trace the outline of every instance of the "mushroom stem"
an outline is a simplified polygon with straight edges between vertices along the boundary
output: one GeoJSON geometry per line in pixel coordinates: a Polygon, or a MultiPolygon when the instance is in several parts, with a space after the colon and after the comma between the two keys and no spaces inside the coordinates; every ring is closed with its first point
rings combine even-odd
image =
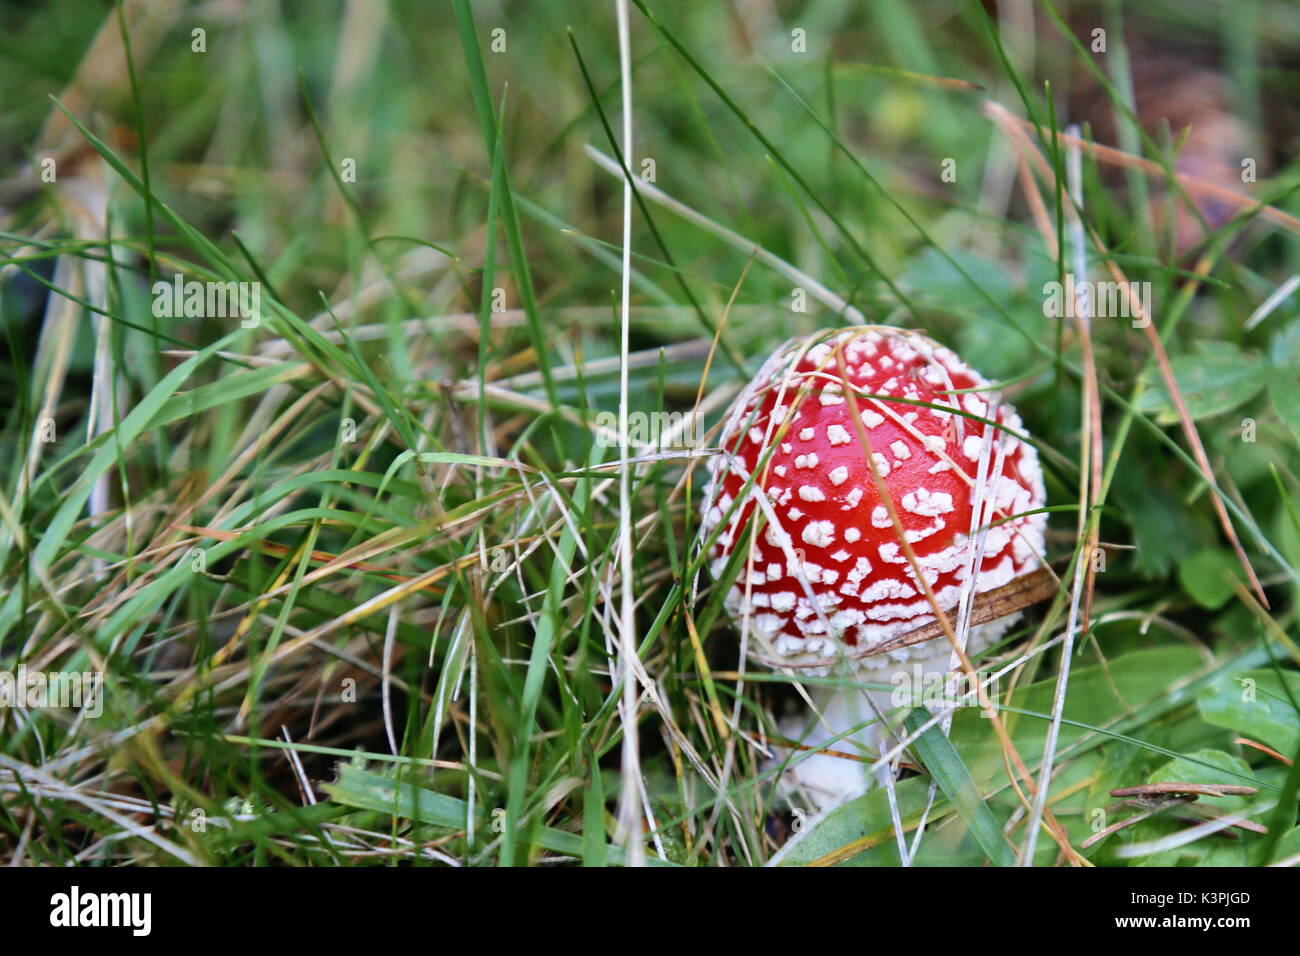
{"type": "MultiPolygon", "coordinates": [[[[911,648],[906,659],[899,661],[892,654],[860,661],[855,673],[844,676],[842,684],[822,684],[808,688],[817,713],[805,713],[782,721],[783,736],[817,752],[798,751],[780,784],[791,802],[806,801],[818,812],[834,808],[883,783],[893,771],[889,765],[882,766],[871,776],[870,765],[902,738],[897,728],[912,707],[929,705],[931,711],[944,694],[951,656],[949,641],[940,638],[911,648]]],[[[1021,615],[1017,613],[970,628],[966,649],[973,654],[998,641],[1021,615]]]]}
{"type": "MultiPolygon", "coordinates": [[[[817,752],[798,751],[781,782],[790,800],[810,802],[815,810],[825,810],[844,803],[883,781],[879,776],[873,781],[868,775],[869,766],[881,753],[882,726],[872,704],[889,720],[896,708],[891,701],[892,691],[861,687],[862,680],[874,683],[878,680],[872,673],[857,677],[846,676],[843,684],[810,686],[810,695],[817,713],[805,713],[784,719],[780,728],[785,737],[817,752]]],[[[889,767],[882,767],[880,772],[889,773],[889,767]]]]}

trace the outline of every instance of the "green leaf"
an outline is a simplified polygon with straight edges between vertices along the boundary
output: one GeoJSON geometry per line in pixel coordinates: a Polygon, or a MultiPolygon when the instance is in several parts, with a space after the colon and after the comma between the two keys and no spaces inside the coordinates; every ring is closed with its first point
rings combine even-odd
{"type": "MultiPolygon", "coordinates": [[[[1098,818],[1097,811],[1110,806],[1115,801],[1109,791],[1122,787],[1130,786],[1151,770],[1153,765],[1152,754],[1128,742],[1117,741],[1104,747],[1104,754],[1094,772],[1083,805],[1086,820],[1095,831],[1110,821],[1104,814],[1098,818]]],[[[1097,855],[1108,841],[1114,839],[1113,833],[1084,851],[1086,855],[1097,855]]]]}
{"type": "Polygon", "coordinates": [[[1300,848],[1294,840],[1288,842],[1286,837],[1295,833],[1295,829],[1287,830],[1295,821],[1297,798],[1300,793],[1300,751],[1291,756],[1291,765],[1287,768],[1280,795],[1268,823],[1268,833],[1260,844],[1260,849],[1254,862],[1259,866],[1296,853],[1300,848]]]}
{"type": "Polygon", "coordinates": [[[1300,855],[1300,827],[1295,827],[1283,835],[1279,840],[1275,849],[1268,862],[1273,863],[1292,857],[1300,855]]]}
{"type": "Polygon", "coordinates": [[[1293,321],[1281,328],[1279,332],[1274,336],[1270,345],[1270,358],[1273,363],[1280,368],[1291,368],[1300,363],[1300,321],[1293,321]]]}
{"type": "Polygon", "coordinates": [[[1185,557],[1179,564],[1179,581],[1186,594],[1203,607],[1212,610],[1222,607],[1233,595],[1232,581],[1238,577],[1239,565],[1228,552],[1220,549],[1210,548],[1195,552],[1185,557]]]}
{"type": "MultiPolygon", "coordinates": [[[[1201,342],[1193,353],[1172,359],[1171,364],[1176,381],[1193,419],[1198,420],[1223,413],[1248,401],[1263,388],[1266,379],[1261,373],[1262,362],[1258,357],[1244,352],[1227,342],[1201,342]]],[[[1138,412],[1155,413],[1157,422],[1163,425],[1176,424],[1178,417],[1159,370],[1154,367],[1146,373],[1144,380],[1147,387],[1136,404],[1138,412]]]]}
{"type": "Polygon", "coordinates": [[[209,409],[263,393],[272,386],[297,377],[307,367],[300,363],[284,363],[226,375],[214,382],[176,393],[164,403],[147,427],[152,428],[160,427],[181,419],[200,414],[209,409]]]}
{"type": "MultiPolygon", "coordinates": [[[[1203,660],[1194,649],[1183,646],[1163,646],[1135,651],[1109,660],[1107,669],[1099,666],[1076,667],[1072,670],[1058,742],[1058,756],[1074,752],[1075,745],[1094,728],[1104,727],[1118,733],[1125,729],[1118,719],[1142,720],[1147,708],[1166,709],[1188,702],[1190,696],[1178,688],[1203,665],[1203,660]]],[[[1009,705],[1000,699],[1001,689],[990,690],[1004,711],[1009,732],[1023,759],[1032,769],[1041,757],[1046,726],[1052,710],[1056,681],[1054,677],[1017,690],[1009,705]]],[[[1005,776],[1002,747],[986,720],[976,708],[961,708],[955,715],[951,736],[976,781],[1005,776]]],[[[1110,738],[1093,736],[1099,744],[1110,738]]]]}
{"type": "Polygon", "coordinates": [[[1268,385],[1270,399],[1278,416],[1289,429],[1296,440],[1300,442],[1300,375],[1293,369],[1279,369],[1270,377],[1268,385]]]}
{"type": "MultiPolygon", "coordinates": [[[[925,767],[937,782],[988,856],[990,861],[999,866],[1014,866],[1015,858],[998,822],[994,817],[953,745],[937,725],[920,735],[914,745],[925,767]]],[[[904,724],[909,733],[916,733],[931,715],[923,708],[916,708],[909,713],[904,724]]]]}
{"type": "MultiPolygon", "coordinates": [[[[1141,866],[1213,865],[1224,866],[1244,866],[1247,861],[1247,851],[1259,837],[1240,830],[1233,830],[1239,839],[1232,840],[1213,834],[1175,848],[1135,859],[1135,864],[1141,866]]],[[[1182,758],[1177,758],[1156,769],[1148,779],[1148,783],[1186,782],[1209,784],[1244,784],[1242,777],[1251,775],[1249,766],[1241,759],[1218,750],[1202,750],[1182,758]]],[[[1172,835],[1195,824],[1175,811],[1167,812],[1137,824],[1125,838],[1126,842],[1144,842],[1172,835]]],[[[1197,810],[1207,815],[1221,816],[1240,812],[1260,798],[1240,796],[1210,797],[1201,796],[1196,802],[1197,810]]],[[[1259,817],[1250,817],[1255,822],[1263,822],[1259,817]]],[[[1274,799],[1273,794],[1266,794],[1265,799],[1274,799]]]]}
{"type": "MultiPolygon", "coordinates": [[[[826,861],[831,858],[858,863],[867,851],[880,847],[884,858],[871,861],[896,867],[899,863],[887,793],[884,789],[876,788],[809,821],[808,825],[794,835],[771,860],[771,865],[803,866],[826,861]]],[[[921,776],[898,781],[895,789],[900,815],[905,827],[918,818],[927,798],[929,781],[921,776]]],[[[931,815],[932,821],[943,812],[937,805],[931,815]]]]}
{"type": "Polygon", "coordinates": [[[1187,513],[1167,476],[1144,474],[1135,469],[1121,475],[1116,482],[1115,497],[1132,523],[1135,549],[1130,555],[1136,574],[1147,579],[1163,579],[1173,570],[1179,557],[1196,547],[1195,526],[1187,520],[1187,513]]]}
{"type": "Polygon", "coordinates": [[[1225,676],[1213,682],[1198,695],[1197,701],[1202,717],[1209,723],[1230,729],[1248,738],[1265,744],[1285,755],[1294,754],[1300,746],[1300,716],[1291,700],[1300,700],[1300,674],[1261,669],[1225,676]]]}
{"type": "MultiPolygon", "coordinates": [[[[389,814],[401,819],[415,820],[426,824],[456,830],[464,830],[469,819],[469,806],[465,801],[413,784],[397,782],[386,776],[365,770],[351,763],[340,764],[339,780],[324,785],[323,789],[334,802],[354,808],[389,814]]],[[[552,852],[579,857],[583,855],[583,837],[543,825],[535,830],[538,843],[552,852]]],[[[622,848],[606,847],[607,858],[620,863],[623,858],[622,848]]],[[[672,865],[652,857],[646,860],[651,865],[672,865]]]]}
{"type": "MultiPolygon", "coordinates": [[[[1077,667],[1072,672],[1057,753],[1072,757],[1068,764],[1083,766],[1082,756],[1093,748],[1133,748],[1115,772],[1140,766],[1144,757],[1164,757],[1168,752],[1136,740],[1126,741],[1098,733],[1085,743],[1080,740],[1095,727],[1105,727],[1112,733],[1123,733],[1132,725],[1143,726],[1159,714],[1189,702],[1188,678],[1204,665],[1197,651],[1183,646],[1165,646],[1135,651],[1110,660],[1108,670],[1097,666],[1077,667]]],[[[874,788],[862,796],[811,821],[809,826],[790,840],[772,860],[774,865],[807,865],[818,861],[841,860],[850,865],[899,865],[886,791],[874,788]]],[[[950,744],[974,786],[1005,785],[1004,754],[988,720],[975,708],[961,708],[954,717],[950,744]]],[[[1056,684],[1054,677],[1017,690],[1012,711],[1004,705],[1004,716],[1018,750],[1032,769],[1037,766],[1056,684]]],[[[967,842],[950,839],[949,828],[930,825],[917,860],[928,857],[936,863],[980,865],[988,854],[967,842]]],[[[913,828],[925,801],[930,780],[919,777],[899,781],[895,789],[903,827],[913,828]]],[[[1062,818],[1076,842],[1089,834],[1087,817],[1081,813],[1062,818]]],[[[932,824],[953,810],[945,794],[936,801],[929,818],[932,824]]],[[[1088,802],[1086,789],[1078,790],[1069,808],[1082,811],[1098,802],[1088,802]]],[[[1076,782],[1064,769],[1054,780],[1053,792],[1073,787],[1076,782]]],[[[934,765],[922,754],[930,772],[947,772],[942,758],[934,765]]],[[[949,783],[960,780],[955,767],[949,783]]],[[[1134,779],[1129,775],[1114,785],[1134,779]]]]}

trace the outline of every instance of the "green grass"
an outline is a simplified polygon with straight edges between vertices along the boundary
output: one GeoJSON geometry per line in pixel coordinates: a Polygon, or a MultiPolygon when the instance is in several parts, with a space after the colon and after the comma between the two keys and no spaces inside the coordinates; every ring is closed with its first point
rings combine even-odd
{"type": "Polygon", "coordinates": [[[753,7],[631,1],[634,150],[624,156],[614,4],[248,4],[247,19],[154,18],[67,0],[38,11],[7,5],[0,71],[0,316],[6,360],[0,371],[0,672],[99,672],[106,682],[101,716],[57,708],[0,707],[0,860],[22,864],[336,865],[455,864],[899,865],[898,819],[917,865],[1031,863],[1254,865],[1299,859],[1300,294],[1268,298],[1300,270],[1300,236],[1286,217],[1252,207],[1211,223],[1196,256],[1176,244],[1166,213],[1190,194],[1169,177],[1191,140],[1141,114],[1151,35],[1223,80],[1239,128],[1262,143],[1252,198],[1297,217],[1296,28],[1285,4],[1035,4],[1032,37],[958,0],[856,4],[836,1],[753,7]],[[923,329],[1006,389],[1046,464],[1050,558],[1063,586],[976,665],[990,673],[1029,653],[992,688],[1007,742],[975,708],[961,708],[947,733],[916,710],[907,773],[819,820],[777,792],[769,738],[798,693],[790,678],[744,662],[698,539],[704,455],[610,446],[596,416],[618,410],[623,362],[633,412],[701,412],[707,448],[733,394],[783,340],[860,321],[923,329]],[[1093,319],[1088,356],[1074,321],[1045,316],[1043,285],[1074,269],[1068,145],[1049,133],[1072,122],[1118,129],[1113,146],[1151,162],[1149,172],[1084,150],[1080,182],[1091,278],[1150,282],[1154,328],[1213,470],[1207,482],[1149,337],[1125,319],[1093,319]],[[233,315],[158,316],[151,286],[179,272],[191,281],[260,282],[261,323],[246,329],[233,315]],[[1256,792],[1175,806],[1091,840],[1138,811],[1110,790],[1168,781],[1247,785],[1256,792]],[[1013,164],[1018,142],[984,110],[988,100],[1041,126],[1025,133],[1048,230],[1038,228],[1013,164]],[[1010,746],[1037,783],[1054,723],[1048,827],[1031,839],[1023,776],[1008,776],[1010,746]],[[629,353],[620,353],[622,190],[634,188],[629,353]],[[620,599],[634,595],[635,712],[620,709],[620,599]],[[1189,820],[1233,813],[1268,830],[1177,841],[1189,820]],[[1087,619],[1058,708],[1062,637],[1072,606],[1087,619]],[[620,567],[620,470],[630,469],[632,577],[620,567]],[[1262,586],[1261,602],[1226,536],[1221,508],[1262,586]],[[1108,28],[1108,53],[1089,50],[1094,24],[1108,28]],[[620,822],[639,817],[642,840],[630,848],[620,822]],[[1083,456],[1100,423],[1101,461],[1083,456]],[[1102,106],[1079,116],[1086,86],[1102,106]]]}

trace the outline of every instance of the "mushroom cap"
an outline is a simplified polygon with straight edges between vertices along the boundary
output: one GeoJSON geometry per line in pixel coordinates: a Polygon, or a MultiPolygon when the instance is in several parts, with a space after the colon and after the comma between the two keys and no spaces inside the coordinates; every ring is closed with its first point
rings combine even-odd
{"type": "Polygon", "coordinates": [[[717,579],[752,521],[756,528],[724,605],[734,620],[749,617],[752,652],[767,663],[807,666],[811,661],[845,660],[850,670],[936,654],[933,642],[870,656],[884,642],[936,620],[900,542],[898,532],[868,468],[875,468],[925,578],[945,613],[958,604],[978,552],[975,593],[994,589],[1042,565],[1046,514],[1025,514],[1044,507],[1046,496],[1035,448],[1011,434],[1024,432],[1019,415],[991,389],[988,382],[947,349],[920,333],[888,327],[865,326],[788,341],[765,364],[727,413],[702,505],[702,539],[725,523],[712,548],[710,568],[717,579]],[[982,516],[974,520],[982,454],[986,456],[982,516]],[[846,391],[852,386],[865,441],[860,440],[846,391]],[[991,429],[979,417],[1006,427],[991,429]]]}

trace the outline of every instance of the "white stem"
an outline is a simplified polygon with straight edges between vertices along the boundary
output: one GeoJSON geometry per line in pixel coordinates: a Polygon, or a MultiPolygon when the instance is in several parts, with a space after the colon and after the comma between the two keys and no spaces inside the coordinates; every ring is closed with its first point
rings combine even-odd
{"type": "MultiPolygon", "coordinates": [[[[829,810],[880,784],[892,770],[889,763],[882,764],[873,779],[870,770],[873,761],[898,743],[897,725],[908,710],[945,693],[944,679],[949,673],[950,644],[943,638],[910,648],[910,657],[903,661],[868,658],[869,666],[860,662],[857,674],[843,685],[820,685],[810,688],[812,700],[824,720],[809,712],[782,722],[782,735],[812,749],[828,749],[837,753],[799,753],[781,783],[794,803],[805,798],[816,811],[829,810]],[[861,687],[862,682],[886,686],[880,689],[861,687]],[[890,726],[883,727],[876,713],[882,714],[890,726]]],[[[997,641],[1018,618],[1018,614],[969,628],[968,652],[973,655],[997,641]]]]}

